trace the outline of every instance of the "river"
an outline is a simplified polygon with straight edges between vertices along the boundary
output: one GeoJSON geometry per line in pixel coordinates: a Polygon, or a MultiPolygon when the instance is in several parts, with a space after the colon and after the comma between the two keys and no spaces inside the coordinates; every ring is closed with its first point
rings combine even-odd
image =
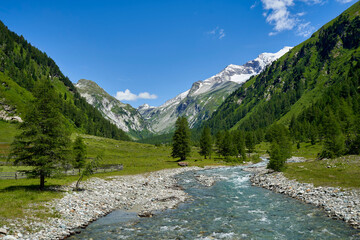
{"type": "Polygon", "coordinates": [[[186,172],[177,176],[179,184],[185,188],[192,198],[175,209],[157,213],[153,218],[138,218],[135,212],[115,211],[91,224],[79,234],[71,237],[70,239],[177,239],[360,239],[360,231],[352,228],[342,221],[329,219],[321,209],[280,194],[274,193],[268,190],[252,186],[249,180],[250,176],[248,172],[242,171],[242,167],[230,167],[213,169],[195,172],[186,172]],[[214,176],[219,180],[211,187],[206,187],[200,184],[194,177],[199,174],[214,176]]]}

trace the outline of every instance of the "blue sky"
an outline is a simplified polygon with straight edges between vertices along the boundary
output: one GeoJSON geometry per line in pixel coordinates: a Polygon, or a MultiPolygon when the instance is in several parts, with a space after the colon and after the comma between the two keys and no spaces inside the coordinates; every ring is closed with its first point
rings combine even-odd
{"type": "Polygon", "coordinates": [[[217,73],[230,64],[242,64],[257,57],[261,52],[276,52],[285,46],[295,46],[308,38],[312,33],[356,2],[355,0],[188,0],[172,0],[162,1],[154,0],[138,1],[134,0],[102,1],[33,0],[29,1],[8,0],[0,3],[0,18],[11,30],[24,37],[32,44],[52,57],[63,72],[75,83],[82,78],[93,80],[114,97],[117,93],[122,100],[136,107],[144,103],[156,106],[190,88],[193,82],[206,79],[217,73]]]}

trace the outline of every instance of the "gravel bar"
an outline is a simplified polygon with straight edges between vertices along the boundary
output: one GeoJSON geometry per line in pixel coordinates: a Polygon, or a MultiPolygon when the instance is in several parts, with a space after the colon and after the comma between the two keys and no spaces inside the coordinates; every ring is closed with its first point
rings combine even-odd
{"type": "Polygon", "coordinates": [[[152,216],[154,211],[159,211],[174,208],[180,203],[185,201],[189,197],[176,182],[175,175],[188,171],[202,170],[207,168],[191,167],[168,169],[154,172],[136,175],[122,176],[118,176],[105,179],[93,178],[85,182],[81,183],[82,191],[73,191],[73,185],[64,188],[65,192],[64,196],[60,199],[54,200],[45,204],[50,210],[57,213],[59,217],[40,220],[18,219],[9,221],[9,225],[0,227],[0,239],[63,239],[73,234],[78,233],[90,223],[108,214],[114,210],[119,209],[137,212],[140,217],[147,216],[152,216]],[[27,229],[31,228],[31,234],[27,229]]]}
{"type": "Polygon", "coordinates": [[[356,229],[360,229],[360,194],[359,190],[345,190],[333,187],[316,187],[312,184],[298,182],[294,180],[290,180],[283,175],[283,173],[269,171],[263,167],[257,168],[248,168],[247,170],[254,173],[250,180],[254,186],[262,187],[278,193],[284,194],[307,203],[323,208],[326,212],[328,216],[334,219],[342,219],[356,229]]]}

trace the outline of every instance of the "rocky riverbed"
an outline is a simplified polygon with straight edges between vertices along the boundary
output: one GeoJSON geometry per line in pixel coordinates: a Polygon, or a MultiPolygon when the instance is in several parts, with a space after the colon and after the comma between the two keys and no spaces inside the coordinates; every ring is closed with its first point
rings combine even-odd
{"type": "MultiPolygon", "coordinates": [[[[116,209],[120,209],[137,212],[140,217],[150,217],[157,211],[173,208],[190,197],[184,192],[177,182],[174,176],[183,172],[203,169],[198,167],[185,167],[187,168],[168,169],[150,173],[130,176],[122,176],[112,177],[107,179],[93,178],[81,184],[83,190],[78,192],[72,191],[74,186],[69,186],[62,189],[65,193],[64,197],[45,204],[48,209],[59,215],[57,218],[50,218],[43,220],[18,219],[11,222],[6,226],[0,227],[0,239],[62,239],[72,234],[79,232],[91,222],[107,214],[116,209]]],[[[213,185],[213,180],[200,176],[200,180],[206,185],[213,185]]]]}
{"type": "Polygon", "coordinates": [[[355,228],[360,228],[360,192],[357,190],[344,190],[332,187],[314,187],[313,184],[301,183],[294,180],[289,180],[281,173],[268,171],[265,167],[259,167],[255,168],[247,168],[246,170],[255,173],[250,179],[253,185],[262,187],[278,193],[284,194],[302,201],[311,204],[321,207],[325,210],[329,217],[336,219],[341,219],[343,220],[355,228]]]}

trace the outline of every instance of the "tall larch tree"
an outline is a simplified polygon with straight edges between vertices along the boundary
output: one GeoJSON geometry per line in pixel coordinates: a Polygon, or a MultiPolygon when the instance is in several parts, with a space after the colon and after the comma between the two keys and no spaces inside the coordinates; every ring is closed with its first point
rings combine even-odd
{"type": "Polygon", "coordinates": [[[189,156],[191,151],[190,140],[190,132],[188,124],[186,117],[178,117],[178,118],[175,124],[176,129],[173,136],[172,154],[171,154],[173,158],[179,158],[183,161],[184,160],[189,156]]]}
{"type": "Polygon", "coordinates": [[[205,128],[204,126],[200,139],[200,155],[204,156],[205,160],[206,159],[208,155],[210,159],[211,158],[212,148],[212,140],[211,131],[209,127],[207,125],[205,128]]]}
{"type": "Polygon", "coordinates": [[[70,133],[67,129],[65,117],[60,112],[58,95],[51,83],[47,78],[38,82],[35,86],[33,94],[35,98],[28,106],[24,119],[20,126],[21,133],[16,136],[11,146],[11,156],[15,158],[14,164],[22,164],[33,167],[29,172],[32,176],[40,178],[40,189],[43,190],[45,185],[45,178],[50,177],[52,173],[59,170],[63,166],[68,163],[70,150],[69,149],[69,143],[71,142],[69,138],[70,133]]]}

